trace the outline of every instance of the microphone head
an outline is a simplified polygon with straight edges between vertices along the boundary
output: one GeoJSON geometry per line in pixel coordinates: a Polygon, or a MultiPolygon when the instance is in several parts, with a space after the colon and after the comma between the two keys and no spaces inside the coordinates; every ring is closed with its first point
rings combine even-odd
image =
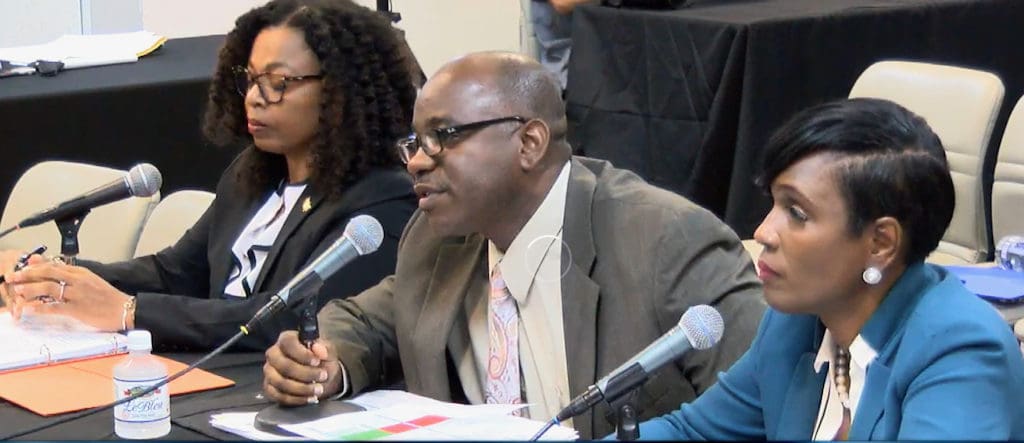
{"type": "Polygon", "coordinates": [[[345,229],[344,236],[350,240],[355,247],[359,255],[365,255],[376,251],[381,244],[384,236],[383,229],[378,220],[371,216],[367,215],[358,215],[350,220],[345,229]]]}
{"type": "Polygon", "coordinates": [[[700,350],[704,350],[716,345],[723,335],[724,329],[724,322],[719,312],[712,307],[707,305],[695,305],[688,309],[681,318],[678,324],[692,345],[694,349],[700,350]]]}
{"type": "Polygon", "coordinates": [[[130,169],[126,176],[126,180],[128,184],[131,195],[137,197],[148,197],[158,192],[162,184],[162,176],[158,169],[152,165],[147,163],[143,163],[135,166],[130,169]]]}

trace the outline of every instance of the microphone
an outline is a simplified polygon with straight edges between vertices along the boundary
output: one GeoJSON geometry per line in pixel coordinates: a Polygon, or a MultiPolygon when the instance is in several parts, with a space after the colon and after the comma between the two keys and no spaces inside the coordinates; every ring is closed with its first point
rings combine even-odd
{"type": "Polygon", "coordinates": [[[715,345],[722,337],[724,326],[722,316],[713,308],[706,305],[697,305],[688,309],[682,316],[678,324],[631,359],[591,386],[582,394],[573,399],[568,406],[558,413],[553,422],[557,423],[576,416],[588,410],[604,399],[610,402],[642,385],[651,373],[693,349],[706,350],[715,345]]]}
{"type": "Polygon", "coordinates": [[[133,167],[121,178],[63,202],[55,206],[32,215],[24,219],[15,226],[5,231],[4,234],[21,228],[33,226],[52,220],[59,220],[66,217],[87,212],[93,208],[117,201],[131,196],[140,197],[148,197],[159,191],[162,183],[162,177],[157,168],[150,164],[144,163],[133,167]]]}
{"type": "Polygon", "coordinates": [[[345,229],[344,234],[301,271],[264,305],[243,328],[244,332],[250,330],[257,322],[287,306],[294,306],[315,293],[326,279],[359,256],[368,254],[377,250],[383,240],[383,228],[374,217],[367,215],[359,215],[350,220],[345,229]]]}

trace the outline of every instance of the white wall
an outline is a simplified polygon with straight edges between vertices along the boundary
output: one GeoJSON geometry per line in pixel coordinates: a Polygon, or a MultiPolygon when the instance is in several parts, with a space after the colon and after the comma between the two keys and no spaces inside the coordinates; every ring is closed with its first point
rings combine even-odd
{"type": "Polygon", "coordinates": [[[17,46],[42,43],[65,34],[76,34],[81,32],[81,21],[80,0],[0,0],[0,47],[17,46]]]}
{"type": "MultiPolygon", "coordinates": [[[[406,31],[406,37],[422,68],[429,76],[446,61],[468,52],[484,50],[497,50],[520,51],[520,25],[522,18],[520,0],[392,0],[392,9],[402,15],[402,21],[397,25],[406,31]]],[[[362,5],[375,9],[376,0],[356,0],[362,5]]]]}
{"type": "Polygon", "coordinates": [[[171,38],[218,34],[225,34],[233,28],[235,19],[246,11],[266,3],[268,0],[136,0],[141,2],[143,29],[171,38]]]}
{"type": "MultiPolygon", "coordinates": [[[[64,34],[119,32],[143,29],[172,38],[226,33],[231,29],[237,16],[255,7],[264,4],[266,0],[0,0],[0,47],[42,43],[64,34]]],[[[464,53],[482,50],[520,50],[520,28],[523,18],[519,0],[392,0],[392,8],[403,16],[399,26],[406,30],[407,40],[425,72],[430,75],[446,61],[464,53]]],[[[354,0],[366,7],[375,8],[376,0],[354,0]]]]}
{"type": "Polygon", "coordinates": [[[82,26],[81,34],[93,34],[127,32],[143,30],[141,5],[138,0],[81,0],[82,26]]]}

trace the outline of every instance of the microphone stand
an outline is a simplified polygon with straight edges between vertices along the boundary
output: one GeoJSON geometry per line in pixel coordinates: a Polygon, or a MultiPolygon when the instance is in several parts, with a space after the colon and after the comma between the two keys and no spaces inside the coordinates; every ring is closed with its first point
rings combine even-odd
{"type": "Polygon", "coordinates": [[[624,401],[616,409],[616,439],[620,441],[630,441],[639,440],[640,436],[636,410],[632,396],[624,401]]]}
{"type": "Polygon", "coordinates": [[[85,217],[90,211],[86,210],[54,220],[56,224],[61,237],[61,249],[60,254],[65,260],[70,262],[79,252],[78,232],[85,217]]]}

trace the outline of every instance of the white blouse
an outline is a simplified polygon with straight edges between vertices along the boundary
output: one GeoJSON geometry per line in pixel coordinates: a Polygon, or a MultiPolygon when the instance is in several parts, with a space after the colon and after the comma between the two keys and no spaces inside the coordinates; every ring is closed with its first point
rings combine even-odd
{"type": "Polygon", "coordinates": [[[271,248],[291,211],[306,187],[305,183],[291,185],[282,183],[275,192],[270,195],[267,200],[242,231],[232,247],[232,267],[224,291],[225,298],[246,298],[250,296],[261,269],[271,248]]]}

